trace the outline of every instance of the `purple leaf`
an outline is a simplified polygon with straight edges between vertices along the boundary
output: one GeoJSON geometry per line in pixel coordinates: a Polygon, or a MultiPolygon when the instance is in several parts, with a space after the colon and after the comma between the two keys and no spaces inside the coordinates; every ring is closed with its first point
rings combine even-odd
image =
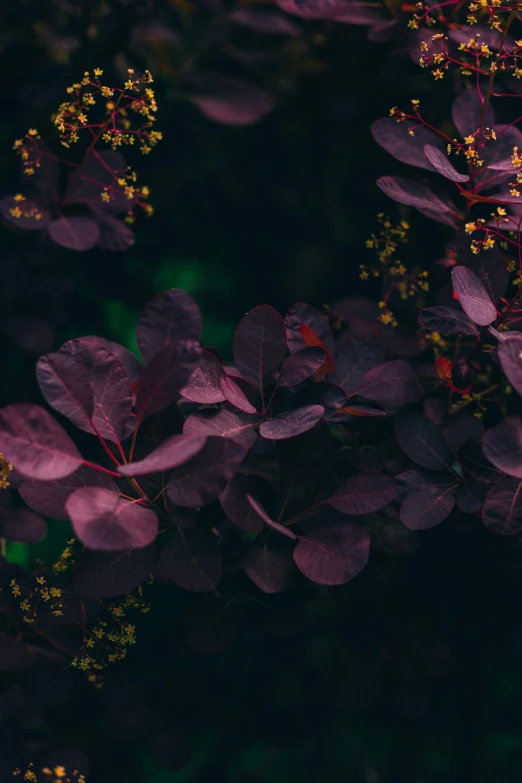
{"type": "Polygon", "coordinates": [[[467,315],[458,310],[441,306],[436,306],[422,309],[419,314],[419,325],[431,331],[452,335],[463,335],[478,336],[479,332],[475,325],[467,315]]]}
{"type": "Polygon", "coordinates": [[[332,506],[343,513],[351,515],[367,514],[381,510],[395,499],[395,488],[393,480],[387,475],[383,473],[360,473],[343,481],[327,502],[332,506]]]}
{"type": "Polygon", "coordinates": [[[280,440],[295,437],[309,430],[317,424],[324,417],[324,408],[320,405],[310,405],[305,407],[283,412],[275,418],[269,419],[262,423],[259,430],[261,435],[268,440],[280,440]]]}
{"type": "Polygon", "coordinates": [[[111,353],[123,364],[129,376],[131,383],[138,381],[143,370],[143,366],[137,357],[129,350],[120,344],[111,340],[95,336],[81,337],[82,341],[89,341],[97,344],[108,350],[111,353]]]}
{"type": "MultiPolygon", "coordinates": [[[[483,104],[475,88],[470,88],[460,93],[454,100],[451,111],[453,121],[459,132],[463,138],[469,135],[473,135],[479,128],[483,111],[483,104]]],[[[489,127],[490,129],[494,128],[495,122],[494,113],[489,101],[484,116],[483,128],[489,127]]]]}
{"type": "Polygon", "coordinates": [[[327,353],[319,347],[307,347],[291,354],[283,363],[280,369],[278,384],[285,387],[294,386],[300,383],[313,375],[322,365],[327,357],[327,353]]]}
{"type": "Polygon", "coordinates": [[[436,471],[443,470],[450,470],[454,459],[445,437],[439,428],[428,417],[417,411],[405,411],[398,414],[394,421],[396,438],[403,451],[415,462],[425,468],[436,471]]]}
{"type": "Polygon", "coordinates": [[[212,354],[205,350],[201,350],[200,360],[198,365],[193,372],[184,388],[182,388],[180,393],[188,400],[204,404],[214,404],[224,401],[225,397],[220,387],[220,379],[226,374],[220,362],[212,354]]]}
{"type": "Polygon", "coordinates": [[[62,346],[58,352],[45,355],[37,362],[37,377],[42,393],[49,404],[72,421],[82,430],[99,435],[104,439],[118,442],[131,413],[132,399],[130,379],[124,366],[115,355],[102,346],[86,339],[74,339],[62,346]]]}
{"type": "Polygon", "coordinates": [[[332,354],[335,352],[335,344],[331,328],[328,319],[317,308],[302,302],[298,302],[293,304],[285,316],[284,321],[286,329],[288,347],[292,354],[307,347],[302,334],[300,326],[303,323],[310,327],[324,344],[327,350],[332,354]]]}
{"type": "Polygon", "coordinates": [[[249,401],[241,389],[231,376],[223,375],[220,380],[220,387],[223,394],[229,403],[243,412],[249,414],[256,414],[256,409],[249,401]]]}
{"type": "Polygon", "coordinates": [[[194,529],[175,533],[163,549],[161,553],[161,574],[179,586],[187,590],[201,593],[214,591],[218,586],[222,575],[222,558],[221,549],[217,539],[210,531],[194,529]]]}
{"type": "Polygon", "coordinates": [[[11,196],[6,196],[0,200],[0,212],[5,219],[22,229],[27,230],[41,230],[48,226],[51,216],[49,212],[45,209],[41,209],[37,201],[30,199],[26,199],[22,202],[18,202],[11,196]]]}
{"type": "Polygon", "coordinates": [[[396,405],[403,405],[409,402],[418,402],[424,395],[422,388],[414,372],[408,363],[403,360],[393,360],[373,369],[366,373],[357,389],[356,393],[364,398],[385,404],[396,405]]]}
{"type": "Polygon", "coordinates": [[[19,493],[28,506],[35,511],[43,515],[54,519],[65,520],[67,516],[65,509],[66,500],[74,490],[84,487],[100,487],[117,492],[117,486],[112,477],[100,471],[82,465],[79,469],[64,478],[52,481],[25,480],[19,488],[19,493]]]}
{"type": "Polygon", "coordinates": [[[188,461],[202,450],[206,443],[206,438],[202,436],[193,436],[181,434],[170,436],[160,445],[143,459],[140,461],[120,466],[119,471],[124,476],[147,475],[153,473],[166,471],[177,467],[188,461]]]}
{"type": "Polygon", "coordinates": [[[223,510],[229,520],[238,527],[248,533],[258,533],[262,531],[263,525],[259,515],[251,505],[248,500],[248,494],[257,500],[253,483],[249,477],[238,473],[233,477],[219,497],[220,502],[223,510]]]}
{"type": "Polygon", "coordinates": [[[355,393],[364,375],[370,370],[381,365],[384,360],[384,351],[380,342],[372,338],[356,338],[342,346],[336,356],[336,370],[328,377],[331,382],[343,388],[347,395],[350,396],[355,393]]]}
{"type": "MultiPolygon", "coordinates": [[[[482,447],[485,456],[494,466],[509,476],[522,479],[522,425],[519,419],[512,418],[486,431],[482,441],[482,447]]],[[[2,444],[0,436],[0,451],[2,444]]]]}
{"type": "MultiPolygon", "coordinates": [[[[369,7],[363,2],[359,2],[356,0],[350,0],[350,5],[343,9],[341,15],[335,17],[335,21],[345,23],[357,25],[381,27],[388,23],[384,22],[384,18],[380,12],[374,8],[369,7]]],[[[380,38],[375,39],[380,41],[380,38]]],[[[370,40],[374,40],[372,37],[370,40]]]]}
{"type": "Polygon", "coordinates": [[[130,227],[114,217],[106,216],[100,216],[97,220],[100,236],[97,243],[98,248],[115,252],[121,252],[129,249],[135,245],[135,237],[133,232],[130,227]]]}
{"type": "Polygon", "coordinates": [[[370,540],[368,532],[361,526],[353,522],[344,522],[328,525],[299,538],[299,542],[293,553],[294,561],[301,572],[311,581],[326,585],[339,585],[347,583],[363,570],[369,558],[370,540]]]}
{"type": "Polygon", "coordinates": [[[17,672],[22,671],[30,666],[35,660],[23,642],[13,636],[10,636],[4,633],[0,633],[0,671],[5,672],[17,672]]]}
{"type": "Polygon", "coordinates": [[[154,542],[158,529],[158,522],[155,512],[136,501],[131,501],[112,491],[95,487],[86,487],[75,490],[68,498],[65,504],[66,512],[80,541],[89,549],[100,551],[120,551],[131,548],[143,548],[154,542]]]}
{"type": "Polygon", "coordinates": [[[388,196],[395,201],[404,204],[416,207],[422,209],[428,209],[437,213],[452,212],[452,205],[447,201],[440,198],[427,186],[418,182],[400,177],[385,176],[377,180],[378,187],[388,196]]]}
{"type": "Polygon", "coordinates": [[[193,72],[185,77],[197,90],[201,94],[191,99],[202,114],[209,119],[220,124],[232,126],[247,126],[257,123],[273,110],[274,104],[270,96],[262,89],[244,80],[220,76],[212,73],[193,72]]]}
{"type": "Polygon", "coordinates": [[[324,409],[324,418],[327,419],[335,416],[337,412],[346,401],[346,393],[342,388],[331,383],[322,382],[310,384],[296,393],[293,400],[295,408],[301,408],[310,405],[321,405],[324,409]]]}
{"type": "Polygon", "coordinates": [[[432,146],[436,150],[441,144],[440,138],[435,133],[412,121],[397,122],[394,118],[381,118],[372,123],[371,130],[374,140],[390,154],[398,160],[404,163],[432,171],[434,167],[424,152],[426,146],[432,146]],[[414,134],[409,134],[411,129],[414,134]]]}
{"type": "Polygon", "coordinates": [[[442,486],[427,486],[421,490],[415,490],[409,494],[401,507],[400,516],[402,524],[410,530],[425,530],[441,523],[453,509],[455,502],[455,488],[452,484],[442,486]]]}
{"type": "Polygon", "coordinates": [[[281,15],[254,9],[246,8],[240,8],[231,13],[229,19],[234,23],[263,34],[277,34],[297,36],[301,34],[301,29],[294,23],[281,15]]]}
{"type": "Polygon", "coordinates": [[[287,527],[271,519],[262,506],[256,499],[249,495],[247,495],[247,500],[252,509],[265,524],[273,530],[279,533],[290,540],[296,540],[297,536],[287,527]]]}
{"type": "Polygon", "coordinates": [[[21,508],[22,509],[13,509],[6,520],[0,522],[0,536],[8,541],[35,544],[42,540],[45,536],[47,531],[46,523],[42,517],[30,510],[21,508]]]}
{"type": "Polygon", "coordinates": [[[83,459],[69,436],[47,411],[35,405],[23,403],[16,403],[0,410],[0,451],[24,477],[45,480],[61,479],[72,473],[83,463],[83,459]]]}
{"type": "Polygon", "coordinates": [[[98,242],[100,238],[100,230],[97,224],[93,219],[85,217],[61,217],[50,222],[48,227],[49,233],[54,242],[66,248],[77,251],[86,251],[94,247],[98,242]]]}
{"type": "Polygon", "coordinates": [[[287,346],[285,325],[279,313],[267,304],[255,308],[244,316],[237,328],[234,337],[233,350],[235,363],[244,378],[261,391],[272,378],[284,358],[287,346]]]}
{"type": "Polygon", "coordinates": [[[461,465],[468,473],[479,481],[491,483],[495,481],[499,476],[498,472],[485,457],[483,443],[477,442],[469,442],[463,444],[458,451],[458,458],[461,465]]]}
{"type": "Polygon", "coordinates": [[[518,337],[514,337],[501,342],[498,348],[498,355],[501,367],[510,383],[520,396],[522,393],[522,334],[518,337]]]}
{"type": "Polygon", "coordinates": [[[338,16],[341,17],[344,12],[349,12],[351,7],[351,2],[348,0],[277,0],[277,5],[285,11],[291,14],[307,19],[330,19],[338,16]]]}
{"type": "Polygon", "coordinates": [[[149,578],[155,570],[157,559],[157,548],[152,545],[144,549],[134,549],[122,552],[96,552],[88,550],[82,553],[75,579],[74,592],[78,595],[84,597],[114,597],[127,594],[135,589],[149,578]]]}
{"type": "Polygon", "coordinates": [[[482,282],[475,274],[472,270],[464,266],[457,266],[452,271],[452,282],[459,301],[464,311],[469,318],[480,326],[485,326],[493,322],[497,317],[497,311],[486,290],[482,282]]]}
{"type": "Polygon", "coordinates": [[[482,519],[487,529],[492,533],[503,535],[513,535],[519,533],[522,529],[522,481],[509,477],[503,477],[492,486],[485,500],[482,513],[482,519]]]}
{"type": "Polygon", "coordinates": [[[259,417],[235,412],[226,409],[216,410],[204,410],[190,415],[183,426],[183,433],[193,435],[213,435],[232,439],[250,449],[257,440],[257,433],[253,428],[259,425],[259,417]]]}
{"type": "Polygon", "coordinates": [[[461,174],[457,171],[448,159],[447,155],[438,148],[429,143],[424,146],[424,153],[426,157],[436,171],[443,176],[448,179],[455,182],[465,182],[469,181],[469,176],[461,174]]]}
{"type": "Polygon", "coordinates": [[[143,372],[139,383],[136,402],[136,420],[137,426],[146,418],[165,409],[168,405],[177,400],[181,390],[185,385],[198,364],[200,356],[200,345],[195,339],[180,339],[173,341],[169,341],[152,359],[143,372]]]}
{"type": "Polygon", "coordinates": [[[241,558],[241,566],[252,581],[264,592],[269,594],[281,592],[292,588],[295,583],[295,564],[289,556],[280,551],[269,548],[265,544],[249,546],[245,549],[241,558]]]}
{"type": "Polygon", "coordinates": [[[140,317],[137,329],[137,342],[141,353],[146,361],[150,362],[159,351],[166,347],[168,343],[182,339],[199,341],[202,329],[202,323],[200,311],[193,298],[183,291],[178,289],[172,289],[158,295],[148,303],[140,317]]]}
{"type": "Polygon", "coordinates": [[[465,513],[479,513],[482,509],[486,497],[489,490],[488,484],[472,478],[466,478],[457,491],[455,498],[457,507],[465,513]]]}
{"type": "Polygon", "coordinates": [[[133,205],[133,201],[126,198],[123,192],[119,192],[111,202],[104,202],[101,195],[104,188],[114,185],[118,176],[125,174],[127,167],[124,159],[120,152],[106,150],[89,155],[79,168],[75,170],[70,180],[69,186],[65,194],[65,203],[69,204],[78,203],[86,203],[92,211],[105,213],[109,212],[115,214],[126,212],[133,205]]]}
{"type": "Polygon", "coordinates": [[[218,498],[235,474],[245,455],[246,448],[235,441],[228,438],[210,436],[202,450],[188,462],[172,471],[169,481],[167,493],[172,502],[178,505],[193,508],[206,505],[218,498]]]}

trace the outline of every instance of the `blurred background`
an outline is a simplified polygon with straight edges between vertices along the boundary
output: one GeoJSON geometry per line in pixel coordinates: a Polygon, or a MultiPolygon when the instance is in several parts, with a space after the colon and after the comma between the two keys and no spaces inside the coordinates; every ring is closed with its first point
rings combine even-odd
{"type": "MultiPolygon", "coordinates": [[[[320,306],[351,294],[378,296],[378,289],[359,281],[359,264],[373,261],[364,241],[378,228],[376,214],[386,209],[396,221],[404,216],[374,186],[378,175],[404,172],[372,140],[369,125],[395,105],[423,96],[424,80],[400,38],[392,43],[368,42],[365,27],[336,22],[306,21],[285,14],[268,1],[222,5],[220,0],[20,0],[0,4],[0,64],[3,76],[0,121],[0,196],[20,190],[19,165],[11,145],[33,126],[57,152],[60,146],[51,119],[68,86],[94,67],[104,68],[104,83],[121,84],[128,67],[152,70],[163,140],[148,157],[126,156],[150,191],[155,214],[134,223],[136,243],[129,251],[76,253],[51,244],[38,232],[26,232],[3,220],[0,247],[0,404],[40,399],[33,371],[38,355],[77,335],[99,334],[135,348],[134,328],[141,308],[157,292],[178,286],[196,297],[204,318],[203,344],[216,346],[228,360],[235,326],[246,310],[266,301],[283,312],[299,299],[320,306]],[[270,96],[270,106],[258,120],[233,126],[214,121],[199,108],[186,75],[195,71],[249,81],[270,96]],[[253,9],[271,14],[268,32],[250,18],[235,12],[253,9]]],[[[32,728],[35,744],[45,730],[57,744],[81,747],[91,754],[93,783],[473,783],[519,780],[522,757],[521,677],[522,636],[516,607],[511,599],[520,569],[498,578],[493,596],[484,577],[494,569],[492,538],[482,530],[460,538],[438,528],[424,533],[424,548],[413,566],[398,554],[386,555],[387,589],[366,595],[366,582],[348,593],[317,589],[305,607],[311,624],[305,625],[289,597],[270,636],[259,636],[254,625],[233,649],[210,657],[190,654],[180,638],[179,607],[175,588],[152,589],[153,612],[138,624],[138,644],[99,693],[83,683],[67,707],[49,707],[49,724],[32,728]],[[153,739],[143,740],[153,713],[161,716],[153,739]]],[[[443,252],[444,229],[414,218],[408,252],[428,265],[443,252]]],[[[12,544],[8,556],[19,564],[55,556],[69,533],[67,525],[53,522],[47,540],[32,551],[12,544]]],[[[437,120],[451,85],[442,85],[428,110],[437,120]]],[[[373,559],[372,584],[380,584],[379,554],[373,559]]]]}

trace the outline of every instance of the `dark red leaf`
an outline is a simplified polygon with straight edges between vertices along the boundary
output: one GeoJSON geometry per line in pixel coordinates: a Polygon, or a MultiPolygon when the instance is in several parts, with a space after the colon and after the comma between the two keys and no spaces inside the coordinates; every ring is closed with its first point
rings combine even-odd
{"type": "MultiPolygon", "coordinates": [[[[463,138],[469,135],[473,135],[479,128],[483,111],[483,100],[480,99],[476,88],[472,87],[460,93],[455,99],[453,103],[451,112],[453,121],[459,132],[463,138]]],[[[483,128],[489,127],[490,129],[494,128],[495,122],[494,113],[490,102],[488,102],[484,116],[483,128]]]]}
{"type": "Polygon", "coordinates": [[[114,597],[127,594],[135,589],[149,578],[155,570],[157,559],[157,548],[153,545],[143,549],[136,549],[120,552],[97,552],[86,550],[81,555],[73,589],[77,595],[84,597],[114,597]]]}
{"type": "Polygon", "coordinates": [[[414,166],[432,171],[434,167],[428,159],[424,151],[425,147],[432,145],[435,149],[442,144],[439,138],[436,134],[413,121],[398,122],[392,118],[382,118],[375,121],[371,127],[372,136],[378,144],[399,161],[414,166]]]}
{"type": "Polygon", "coordinates": [[[265,593],[276,593],[290,589],[294,586],[296,573],[295,564],[289,556],[282,552],[267,547],[266,543],[262,545],[253,545],[248,547],[242,552],[241,565],[252,581],[265,593]]]}
{"type": "Polygon", "coordinates": [[[342,17],[344,12],[349,12],[351,8],[351,2],[348,0],[277,0],[277,4],[285,11],[294,15],[307,19],[331,19],[337,17],[342,17]]]}
{"type": "Polygon", "coordinates": [[[220,124],[232,126],[247,126],[257,123],[272,111],[274,104],[271,98],[266,92],[255,85],[241,79],[225,77],[212,73],[192,72],[185,77],[200,93],[191,100],[204,116],[220,124]]]}
{"type": "Polygon", "coordinates": [[[223,375],[220,380],[220,387],[223,394],[229,403],[243,412],[249,414],[256,414],[256,409],[249,401],[241,389],[231,376],[223,375]]]}
{"type": "Polygon", "coordinates": [[[200,360],[198,365],[193,372],[184,388],[182,388],[180,393],[188,400],[195,402],[206,404],[214,404],[224,401],[225,397],[220,387],[220,379],[226,374],[220,362],[212,354],[205,350],[201,350],[200,360]]]}
{"type": "Polygon", "coordinates": [[[169,437],[154,450],[143,459],[139,461],[120,466],[119,471],[124,476],[146,475],[158,472],[163,472],[177,467],[188,461],[203,449],[206,443],[206,436],[192,436],[184,434],[178,434],[169,437]]]}
{"type": "Polygon", "coordinates": [[[518,337],[513,337],[500,343],[498,350],[498,355],[501,366],[510,383],[517,392],[522,396],[522,334],[518,337]]]}
{"type": "Polygon", "coordinates": [[[182,588],[195,592],[210,592],[216,589],[220,583],[222,572],[222,558],[221,549],[217,539],[210,531],[194,529],[173,534],[161,553],[161,574],[182,588]]]}
{"type": "Polygon", "coordinates": [[[422,530],[436,526],[445,519],[453,509],[455,502],[455,487],[448,485],[442,486],[427,486],[420,490],[415,490],[411,492],[401,506],[400,513],[400,518],[405,527],[411,530],[422,530]]]}
{"type": "Polygon", "coordinates": [[[233,345],[234,359],[236,365],[243,377],[261,391],[272,378],[284,358],[287,346],[286,339],[286,332],[283,320],[277,311],[266,304],[255,308],[243,317],[235,332],[233,345]]]}
{"type": "Polygon", "coordinates": [[[61,479],[72,473],[83,463],[83,459],[69,436],[47,411],[35,405],[24,403],[16,403],[0,410],[0,451],[24,477],[45,480],[61,479]]]}
{"type": "Polygon", "coordinates": [[[199,341],[202,329],[202,323],[200,311],[193,298],[183,291],[175,288],[158,295],[148,303],[140,317],[137,330],[137,342],[141,353],[146,361],[150,362],[159,351],[166,347],[168,343],[182,339],[193,341],[199,341]]]}
{"type": "Polygon", "coordinates": [[[304,341],[308,347],[318,347],[324,350],[326,354],[326,358],[318,372],[318,377],[335,372],[335,363],[330,352],[327,348],[325,344],[313,329],[307,323],[300,323],[300,331],[304,341]]]}
{"type": "Polygon", "coordinates": [[[472,320],[464,313],[456,309],[440,306],[435,306],[422,309],[419,314],[419,324],[426,329],[444,334],[455,335],[463,335],[478,336],[479,332],[472,320]]]}
{"type": "Polygon", "coordinates": [[[457,266],[452,271],[452,282],[459,301],[464,311],[469,318],[480,326],[484,326],[493,322],[497,317],[497,311],[486,290],[482,282],[470,268],[462,266],[457,266]]]}
{"type": "MultiPolygon", "coordinates": [[[[508,475],[522,479],[522,425],[519,419],[512,418],[486,431],[482,441],[483,452],[487,459],[497,468],[508,475]]],[[[0,437],[0,451],[2,446],[1,435],[0,437]]]]}
{"type": "Polygon", "coordinates": [[[488,493],[483,506],[482,517],[484,524],[491,533],[506,535],[513,535],[519,533],[522,529],[522,481],[509,477],[503,477],[492,486],[488,493]]]}
{"type": "Polygon", "coordinates": [[[298,384],[310,377],[320,369],[324,364],[327,357],[325,350],[320,347],[307,347],[290,355],[283,363],[280,370],[278,381],[279,386],[293,386],[298,384]]]}
{"type": "Polygon", "coordinates": [[[219,410],[204,410],[190,415],[185,422],[182,432],[192,435],[213,435],[232,439],[248,448],[252,447],[257,439],[257,433],[253,428],[259,424],[259,417],[253,415],[236,412],[225,409],[219,410]]]}
{"type": "Polygon", "coordinates": [[[367,372],[362,379],[357,389],[356,393],[364,398],[385,404],[396,405],[403,405],[408,402],[418,402],[424,395],[422,388],[413,370],[408,363],[403,360],[396,360],[386,363],[367,372]]]}
{"type": "Polygon", "coordinates": [[[89,486],[100,487],[113,491],[117,491],[117,486],[112,477],[100,471],[82,465],[79,469],[64,478],[52,481],[25,480],[19,488],[20,495],[30,508],[46,517],[65,520],[67,516],[65,509],[65,503],[70,494],[76,489],[89,486]]]}
{"type": "Polygon", "coordinates": [[[395,494],[395,488],[393,480],[387,475],[383,473],[360,473],[343,481],[334,493],[328,500],[329,504],[343,513],[351,515],[367,514],[381,510],[394,500],[395,494]]]}
{"type": "Polygon", "coordinates": [[[269,419],[262,423],[259,430],[261,435],[268,440],[280,440],[295,437],[309,430],[317,424],[324,417],[324,408],[320,405],[310,405],[305,407],[283,412],[275,418],[269,419]]]}
{"type": "Polygon", "coordinates": [[[396,439],[403,450],[413,461],[425,468],[436,471],[443,470],[450,470],[454,459],[447,442],[441,430],[430,419],[420,412],[416,411],[403,411],[396,416],[394,422],[396,439]]]}
{"type": "Polygon", "coordinates": [[[450,180],[456,182],[464,182],[469,181],[469,176],[464,174],[459,173],[448,159],[447,155],[438,148],[430,144],[426,144],[424,148],[424,153],[427,159],[438,173],[450,180]]]}
{"type": "Polygon", "coordinates": [[[299,538],[299,542],[293,553],[294,561],[301,572],[310,580],[325,585],[338,585],[347,583],[363,570],[369,558],[370,540],[368,533],[364,528],[354,522],[344,522],[328,525],[299,538]]]}
{"type": "Polygon", "coordinates": [[[29,509],[13,509],[7,518],[0,522],[0,536],[8,541],[35,544],[42,540],[45,536],[47,531],[47,527],[43,518],[29,509]]]}
{"type": "Polygon", "coordinates": [[[97,220],[100,236],[97,243],[97,247],[114,252],[122,252],[129,249],[135,245],[135,237],[131,228],[120,220],[110,216],[100,216],[97,220]]]}
{"type": "Polygon", "coordinates": [[[98,242],[100,238],[100,230],[97,223],[93,219],[85,217],[61,217],[50,222],[48,226],[49,234],[54,241],[58,244],[69,249],[77,251],[86,251],[94,247],[98,242]]]}
{"type": "Polygon", "coordinates": [[[400,177],[386,176],[377,180],[378,187],[388,196],[395,201],[404,204],[423,209],[431,210],[436,213],[452,212],[452,205],[449,199],[442,199],[427,186],[419,182],[400,177]]]}
{"type": "Polygon", "coordinates": [[[285,316],[284,321],[286,329],[288,347],[291,353],[304,349],[307,345],[303,337],[301,330],[301,324],[305,324],[311,328],[324,344],[328,352],[333,354],[335,350],[335,344],[331,328],[328,320],[322,312],[316,308],[303,302],[297,302],[290,308],[285,316]]]}
{"type": "Polygon", "coordinates": [[[72,421],[81,429],[115,442],[119,441],[130,415],[132,406],[132,396],[130,379],[125,368],[118,358],[104,347],[90,340],[74,339],[63,345],[58,352],[46,355],[37,362],[37,377],[42,393],[49,404],[72,421]]]}
{"type": "Polygon", "coordinates": [[[381,342],[373,338],[356,338],[340,347],[336,357],[336,369],[329,379],[333,383],[343,388],[347,395],[350,396],[355,393],[364,375],[370,370],[381,365],[384,360],[384,352],[381,342]]]}
{"type": "Polygon", "coordinates": [[[154,542],[158,529],[158,522],[155,512],[136,501],[131,501],[114,492],[98,487],[86,487],[75,490],[68,498],[64,507],[77,536],[88,549],[100,551],[120,551],[131,548],[143,548],[154,542]]]}
{"type": "Polygon", "coordinates": [[[169,405],[178,399],[181,390],[185,385],[198,364],[200,356],[200,345],[195,339],[180,339],[173,341],[168,341],[165,346],[156,354],[144,370],[139,383],[136,404],[136,419],[138,425],[146,418],[165,409],[169,405]]]}
{"type": "Polygon", "coordinates": [[[248,495],[252,496],[257,502],[257,497],[252,480],[247,476],[238,473],[233,477],[219,497],[220,502],[223,510],[229,520],[238,527],[248,533],[258,533],[262,531],[263,525],[259,515],[251,505],[248,500],[248,495]]]}
{"type": "Polygon", "coordinates": [[[296,540],[297,536],[287,527],[276,522],[271,519],[262,506],[256,499],[249,495],[247,495],[247,500],[253,510],[264,523],[273,530],[292,540],[296,540]]]}
{"type": "Polygon", "coordinates": [[[229,438],[209,436],[203,449],[188,462],[181,466],[174,469],[170,476],[168,488],[168,495],[172,502],[178,505],[193,508],[206,505],[219,497],[236,472],[244,457],[246,450],[244,446],[229,438]]]}

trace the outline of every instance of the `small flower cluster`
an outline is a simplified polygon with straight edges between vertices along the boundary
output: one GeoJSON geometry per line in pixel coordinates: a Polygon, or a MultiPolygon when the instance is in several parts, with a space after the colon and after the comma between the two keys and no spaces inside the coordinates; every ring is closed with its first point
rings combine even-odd
{"type": "Polygon", "coordinates": [[[58,558],[58,560],[53,564],[52,569],[53,573],[57,575],[65,572],[71,568],[77,566],[77,556],[74,550],[74,546],[76,542],[75,538],[68,540],[66,546],[58,558]]]}
{"type": "Polygon", "coordinates": [[[85,775],[81,774],[76,769],[68,773],[66,767],[59,765],[52,767],[42,767],[39,771],[39,775],[35,770],[35,765],[31,762],[24,772],[18,768],[13,771],[13,776],[16,777],[23,775],[22,779],[31,783],[86,783],[86,779],[85,775]]]}
{"type": "Polygon", "coordinates": [[[56,587],[47,585],[47,581],[44,576],[39,576],[34,578],[36,583],[33,590],[18,583],[15,579],[11,580],[10,584],[12,595],[16,598],[20,600],[19,607],[24,614],[24,622],[31,624],[36,622],[42,614],[46,614],[50,613],[56,616],[63,616],[63,602],[64,594],[62,590],[56,587]]]}
{"type": "Polygon", "coordinates": [[[401,299],[405,299],[429,288],[427,271],[410,272],[402,262],[394,257],[400,244],[407,242],[409,225],[406,221],[402,221],[398,226],[393,226],[388,216],[381,213],[377,217],[382,226],[382,228],[378,236],[374,234],[366,241],[366,247],[377,251],[379,266],[360,265],[360,279],[365,280],[372,278],[382,278],[388,291],[384,299],[379,304],[380,312],[379,319],[384,325],[397,326],[397,320],[388,307],[388,299],[393,291],[397,292],[401,299]]]}
{"type": "Polygon", "coordinates": [[[109,665],[125,658],[127,654],[127,648],[136,643],[136,626],[128,622],[122,620],[131,609],[144,613],[150,612],[150,605],[143,597],[143,587],[139,586],[135,592],[127,594],[120,603],[103,606],[106,611],[108,619],[98,621],[92,630],[86,631],[84,643],[80,651],[71,662],[72,666],[86,673],[88,681],[100,688],[103,684],[103,679],[100,673],[109,665]]]}
{"type": "Polygon", "coordinates": [[[128,70],[128,78],[123,87],[112,88],[102,84],[101,79],[103,72],[100,68],[95,68],[92,76],[87,70],[81,82],[75,83],[66,89],[71,98],[60,105],[54,118],[54,123],[60,134],[62,146],[68,147],[79,140],[81,133],[86,129],[94,140],[102,139],[109,144],[113,150],[123,145],[139,145],[143,154],[147,154],[162,138],[162,134],[153,128],[156,118],[157,106],[153,90],[148,86],[153,80],[149,71],[145,71],[142,75],[135,76],[133,68],[128,70]],[[131,113],[137,114],[145,120],[137,128],[133,128],[131,113]],[[89,115],[98,107],[101,111],[101,115],[94,118],[89,115]]]}
{"type": "Polygon", "coordinates": [[[9,484],[9,476],[12,470],[12,466],[4,456],[0,452],[0,489],[4,489],[8,488],[9,484]]]}

